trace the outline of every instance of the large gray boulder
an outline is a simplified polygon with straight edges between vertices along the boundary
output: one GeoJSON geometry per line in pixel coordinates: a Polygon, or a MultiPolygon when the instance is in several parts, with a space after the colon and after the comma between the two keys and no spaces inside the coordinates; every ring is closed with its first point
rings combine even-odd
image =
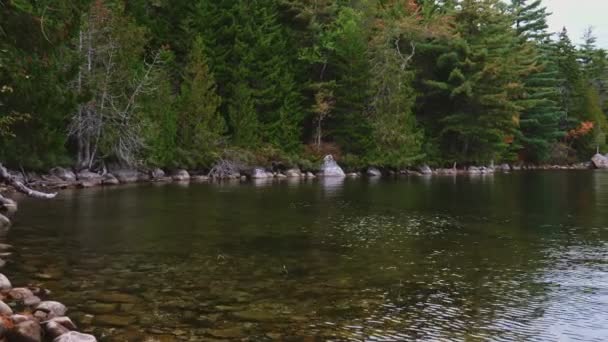
{"type": "Polygon", "coordinates": [[[608,169],[608,156],[605,156],[598,153],[593,156],[591,160],[596,169],[608,169]]]}
{"type": "Polygon", "coordinates": [[[334,159],[332,155],[325,156],[319,174],[320,176],[329,177],[344,177],[346,176],[343,170],[337,163],[334,159]]]}

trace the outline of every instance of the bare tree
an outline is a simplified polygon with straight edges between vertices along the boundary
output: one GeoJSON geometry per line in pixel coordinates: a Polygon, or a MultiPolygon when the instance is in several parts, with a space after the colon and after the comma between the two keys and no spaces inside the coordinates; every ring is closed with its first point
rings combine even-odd
{"type": "Polygon", "coordinates": [[[149,62],[144,61],[141,68],[133,68],[133,58],[143,54],[143,36],[139,29],[133,27],[125,18],[119,17],[104,5],[102,0],[97,0],[91,6],[89,13],[85,19],[78,37],[77,50],[82,62],[74,86],[77,93],[81,96],[87,95],[87,101],[80,104],[72,117],[68,132],[77,142],[77,165],[79,169],[92,167],[99,158],[110,155],[131,166],[137,162],[137,154],[144,146],[142,135],[142,121],[137,119],[138,101],[142,95],[154,90],[154,70],[160,63],[160,51],[154,54],[149,62]]]}

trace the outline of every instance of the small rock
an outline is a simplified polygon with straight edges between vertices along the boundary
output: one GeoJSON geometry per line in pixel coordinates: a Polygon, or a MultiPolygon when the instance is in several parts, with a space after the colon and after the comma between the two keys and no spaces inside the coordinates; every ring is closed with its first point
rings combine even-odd
{"type": "Polygon", "coordinates": [[[9,338],[10,341],[29,342],[42,342],[42,330],[40,324],[34,320],[28,319],[30,320],[23,321],[15,325],[15,327],[11,333],[15,338],[9,338]]]}
{"type": "Polygon", "coordinates": [[[306,172],[306,178],[307,178],[311,179],[317,177],[311,172],[306,172]]]}
{"type": "Polygon", "coordinates": [[[467,170],[468,173],[471,174],[481,174],[482,172],[483,171],[479,168],[475,166],[470,166],[467,170]]]}
{"type": "Polygon", "coordinates": [[[209,177],[205,175],[194,175],[196,176],[191,176],[191,181],[200,182],[205,182],[209,181],[209,177]]]}
{"type": "Polygon", "coordinates": [[[45,324],[44,329],[46,333],[45,335],[48,336],[53,339],[59,336],[69,332],[70,330],[57,322],[51,321],[49,321],[45,324]]]}
{"type": "Polygon", "coordinates": [[[0,301],[0,315],[9,316],[13,315],[13,311],[4,301],[0,301]]]}
{"type": "Polygon", "coordinates": [[[150,177],[151,175],[152,179],[160,179],[165,177],[165,173],[162,169],[158,168],[151,170],[150,177]]]}
{"type": "Polygon", "coordinates": [[[27,298],[32,297],[34,296],[33,292],[30,289],[26,288],[21,287],[17,288],[14,288],[9,291],[8,290],[7,296],[12,299],[17,301],[21,301],[27,298]]]}
{"type": "Polygon", "coordinates": [[[63,317],[56,317],[49,320],[48,322],[52,322],[57,323],[65,327],[70,330],[76,330],[77,328],[76,326],[70,318],[66,316],[61,316],[63,317]]]}
{"type": "Polygon", "coordinates": [[[359,176],[360,175],[356,172],[350,172],[352,173],[347,173],[346,176],[350,178],[358,178],[359,176]]]}
{"type": "Polygon", "coordinates": [[[432,169],[431,169],[428,165],[424,164],[420,166],[419,165],[418,170],[419,172],[424,175],[429,175],[433,173],[432,169]]]}
{"type": "Polygon", "coordinates": [[[131,169],[119,169],[117,170],[113,170],[112,172],[118,180],[119,182],[123,184],[130,183],[134,183],[138,181],[139,179],[139,173],[137,170],[131,169]]]}
{"type": "Polygon", "coordinates": [[[11,283],[8,278],[4,275],[0,273],[0,290],[2,291],[11,289],[12,287],[11,283]]]}
{"type": "Polygon", "coordinates": [[[120,182],[113,174],[107,173],[109,174],[104,175],[102,182],[103,185],[116,185],[120,184],[120,182]]]}
{"type": "Polygon", "coordinates": [[[76,175],[78,180],[83,182],[82,183],[82,184],[95,185],[99,185],[101,184],[103,179],[101,175],[97,173],[92,172],[88,170],[84,170],[82,171],[81,171],[76,175]]]}
{"type": "Polygon", "coordinates": [[[367,169],[367,176],[372,177],[380,177],[382,174],[379,169],[378,169],[374,167],[371,167],[367,169]]]}
{"type": "Polygon", "coordinates": [[[291,168],[293,169],[288,169],[285,173],[286,176],[289,177],[301,177],[302,175],[301,171],[297,168],[291,168]]]}
{"type": "Polygon", "coordinates": [[[55,342],[97,342],[96,338],[92,335],[82,333],[73,331],[71,331],[57,337],[52,341],[55,342]]]}
{"type": "Polygon", "coordinates": [[[61,303],[56,301],[43,301],[38,305],[34,311],[34,316],[42,320],[48,320],[56,317],[65,316],[67,311],[67,307],[61,303]]]}
{"type": "Polygon", "coordinates": [[[57,177],[64,181],[70,182],[74,182],[76,179],[76,175],[70,170],[60,167],[55,167],[49,171],[49,174],[57,177]]]}
{"type": "Polygon", "coordinates": [[[179,169],[174,172],[173,172],[172,176],[171,176],[174,181],[182,182],[183,181],[188,181],[190,180],[190,176],[188,172],[187,171],[182,169],[179,169]]]}
{"type": "Polygon", "coordinates": [[[0,252],[5,252],[9,250],[13,249],[13,246],[9,244],[1,243],[0,244],[0,252]]]}
{"type": "Polygon", "coordinates": [[[251,178],[254,179],[263,179],[267,178],[272,177],[272,174],[269,175],[263,168],[255,167],[251,172],[251,178]]]}

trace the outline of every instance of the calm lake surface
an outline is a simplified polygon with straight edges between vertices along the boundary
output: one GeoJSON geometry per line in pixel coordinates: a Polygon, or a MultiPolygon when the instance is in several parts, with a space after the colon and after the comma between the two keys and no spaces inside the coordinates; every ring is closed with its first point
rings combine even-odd
{"type": "Polygon", "coordinates": [[[53,201],[21,199],[18,218],[7,239],[17,250],[5,272],[17,284],[41,284],[53,291],[52,298],[66,303],[82,330],[95,333],[102,341],[209,341],[217,340],[356,341],[402,341],[407,340],[448,341],[608,341],[608,172],[548,171],[468,177],[403,178],[387,180],[347,180],[282,181],[211,184],[158,184],[66,191],[53,201]]]}

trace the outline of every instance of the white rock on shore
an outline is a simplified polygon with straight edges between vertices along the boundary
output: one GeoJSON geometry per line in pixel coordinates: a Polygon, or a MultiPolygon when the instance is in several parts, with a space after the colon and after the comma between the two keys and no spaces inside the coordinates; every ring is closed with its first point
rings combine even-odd
{"type": "Polygon", "coordinates": [[[608,169],[608,155],[606,156],[602,155],[598,153],[593,156],[591,160],[596,169],[608,169]]]}
{"type": "Polygon", "coordinates": [[[319,176],[330,177],[344,177],[346,176],[343,170],[337,163],[334,159],[332,155],[328,155],[324,157],[324,161],[319,172],[319,176]]]}

